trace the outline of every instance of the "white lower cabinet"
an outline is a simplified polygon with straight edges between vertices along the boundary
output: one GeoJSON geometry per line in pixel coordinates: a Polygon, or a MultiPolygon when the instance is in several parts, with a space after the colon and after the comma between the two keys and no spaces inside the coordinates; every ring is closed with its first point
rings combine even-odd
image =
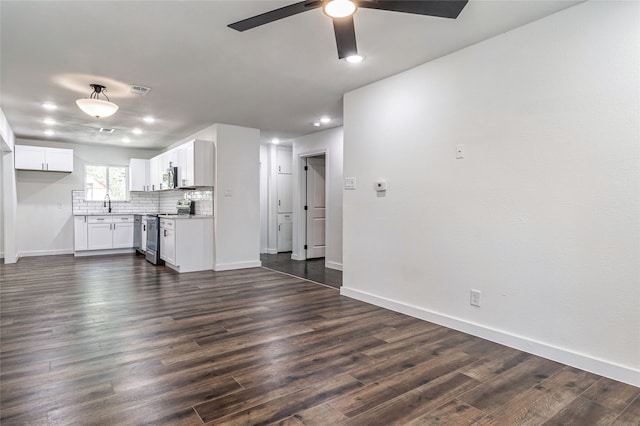
{"type": "Polygon", "coordinates": [[[176,255],[175,232],[175,220],[167,219],[160,219],[160,258],[169,264],[176,265],[176,255]]]}
{"type": "Polygon", "coordinates": [[[129,249],[134,247],[134,217],[130,215],[115,215],[111,216],[75,216],[74,221],[74,235],[75,251],[122,249],[129,249]]]}
{"type": "Polygon", "coordinates": [[[133,222],[126,223],[118,222],[113,222],[113,248],[130,248],[134,247],[134,226],[133,222]]]}
{"type": "Polygon", "coordinates": [[[213,217],[203,217],[195,218],[160,219],[160,256],[165,262],[167,266],[179,272],[189,272],[213,269],[213,217]]]}
{"type": "Polygon", "coordinates": [[[75,251],[83,251],[88,249],[87,224],[87,216],[74,216],[74,247],[75,251]]]}
{"type": "Polygon", "coordinates": [[[140,247],[143,252],[146,252],[147,229],[147,216],[143,216],[140,231],[140,247]]]}
{"type": "Polygon", "coordinates": [[[97,222],[88,224],[88,250],[110,249],[113,248],[113,244],[112,223],[108,222],[97,222]]]}

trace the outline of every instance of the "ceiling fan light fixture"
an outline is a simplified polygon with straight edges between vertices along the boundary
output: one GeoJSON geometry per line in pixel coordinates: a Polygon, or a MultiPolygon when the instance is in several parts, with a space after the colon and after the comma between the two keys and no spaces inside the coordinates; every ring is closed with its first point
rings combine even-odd
{"type": "Polygon", "coordinates": [[[325,3],[322,9],[324,13],[328,16],[332,18],[344,18],[352,15],[357,11],[357,6],[355,2],[351,0],[330,0],[325,3]]]}
{"type": "Polygon", "coordinates": [[[347,62],[352,63],[359,63],[363,61],[364,59],[364,57],[360,55],[356,54],[355,55],[351,55],[345,58],[347,62]]]}
{"type": "Polygon", "coordinates": [[[105,93],[107,87],[97,84],[89,84],[94,89],[89,98],[84,98],[76,100],[76,103],[82,111],[91,116],[98,118],[108,117],[114,114],[119,108],[119,106],[109,100],[105,93]],[[98,99],[101,93],[107,100],[98,99]]]}

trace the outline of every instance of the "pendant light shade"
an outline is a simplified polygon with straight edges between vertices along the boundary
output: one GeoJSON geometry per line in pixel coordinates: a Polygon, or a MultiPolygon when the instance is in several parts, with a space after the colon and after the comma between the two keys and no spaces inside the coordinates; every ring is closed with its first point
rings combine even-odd
{"type": "Polygon", "coordinates": [[[91,116],[98,118],[107,117],[113,115],[120,107],[114,103],[109,101],[109,99],[104,92],[106,91],[106,87],[98,84],[89,84],[94,89],[89,98],[84,98],[76,100],[76,103],[82,111],[91,116]],[[99,99],[99,94],[102,94],[106,100],[99,99]]]}

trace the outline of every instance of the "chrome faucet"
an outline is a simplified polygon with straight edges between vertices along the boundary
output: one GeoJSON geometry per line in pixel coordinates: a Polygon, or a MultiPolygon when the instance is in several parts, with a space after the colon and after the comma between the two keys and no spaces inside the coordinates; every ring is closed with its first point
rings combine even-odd
{"type": "Polygon", "coordinates": [[[108,203],[108,213],[111,213],[112,210],[110,197],[109,194],[106,194],[104,198],[103,205],[103,207],[107,207],[107,201],[108,203]]]}

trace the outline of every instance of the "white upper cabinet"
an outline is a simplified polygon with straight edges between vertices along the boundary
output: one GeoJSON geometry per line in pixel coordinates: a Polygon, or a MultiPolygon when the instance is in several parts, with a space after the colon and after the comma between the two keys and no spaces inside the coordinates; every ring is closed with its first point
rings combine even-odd
{"type": "Polygon", "coordinates": [[[129,191],[151,191],[150,182],[150,160],[131,158],[129,165],[129,191]]]}
{"type": "Polygon", "coordinates": [[[292,174],[292,151],[289,149],[278,148],[276,151],[277,172],[281,174],[292,174]]]}
{"type": "Polygon", "coordinates": [[[214,143],[210,141],[196,140],[192,140],[159,155],[149,160],[149,166],[150,176],[149,180],[150,190],[168,189],[162,182],[162,175],[167,172],[169,165],[178,168],[178,187],[195,187],[197,186],[208,187],[214,186],[215,172],[215,160],[214,162],[215,148],[214,143]]]}
{"type": "Polygon", "coordinates": [[[214,167],[214,143],[210,141],[197,140],[193,140],[178,147],[180,154],[179,158],[178,171],[180,179],[179,178],[178,187],[208,186],[214,186],[214,178],[215,174],[214,167]]]}
{"type": "Polygon", "coordinates": [[[152,191],[160,189],[160,184],[162,180],[162,174],[160,164],[160,157],[156,156],[149,160],[149,171],[150,169],[149,178],[149,184],[152,191]]]}
{"type": "Polygon", "coordinates": [[[53,171],[64,172],[73,172],[73,149],[68,149],[54,148],[20,145],[15,145],[15,168],[25,170],[53,171]]]}

